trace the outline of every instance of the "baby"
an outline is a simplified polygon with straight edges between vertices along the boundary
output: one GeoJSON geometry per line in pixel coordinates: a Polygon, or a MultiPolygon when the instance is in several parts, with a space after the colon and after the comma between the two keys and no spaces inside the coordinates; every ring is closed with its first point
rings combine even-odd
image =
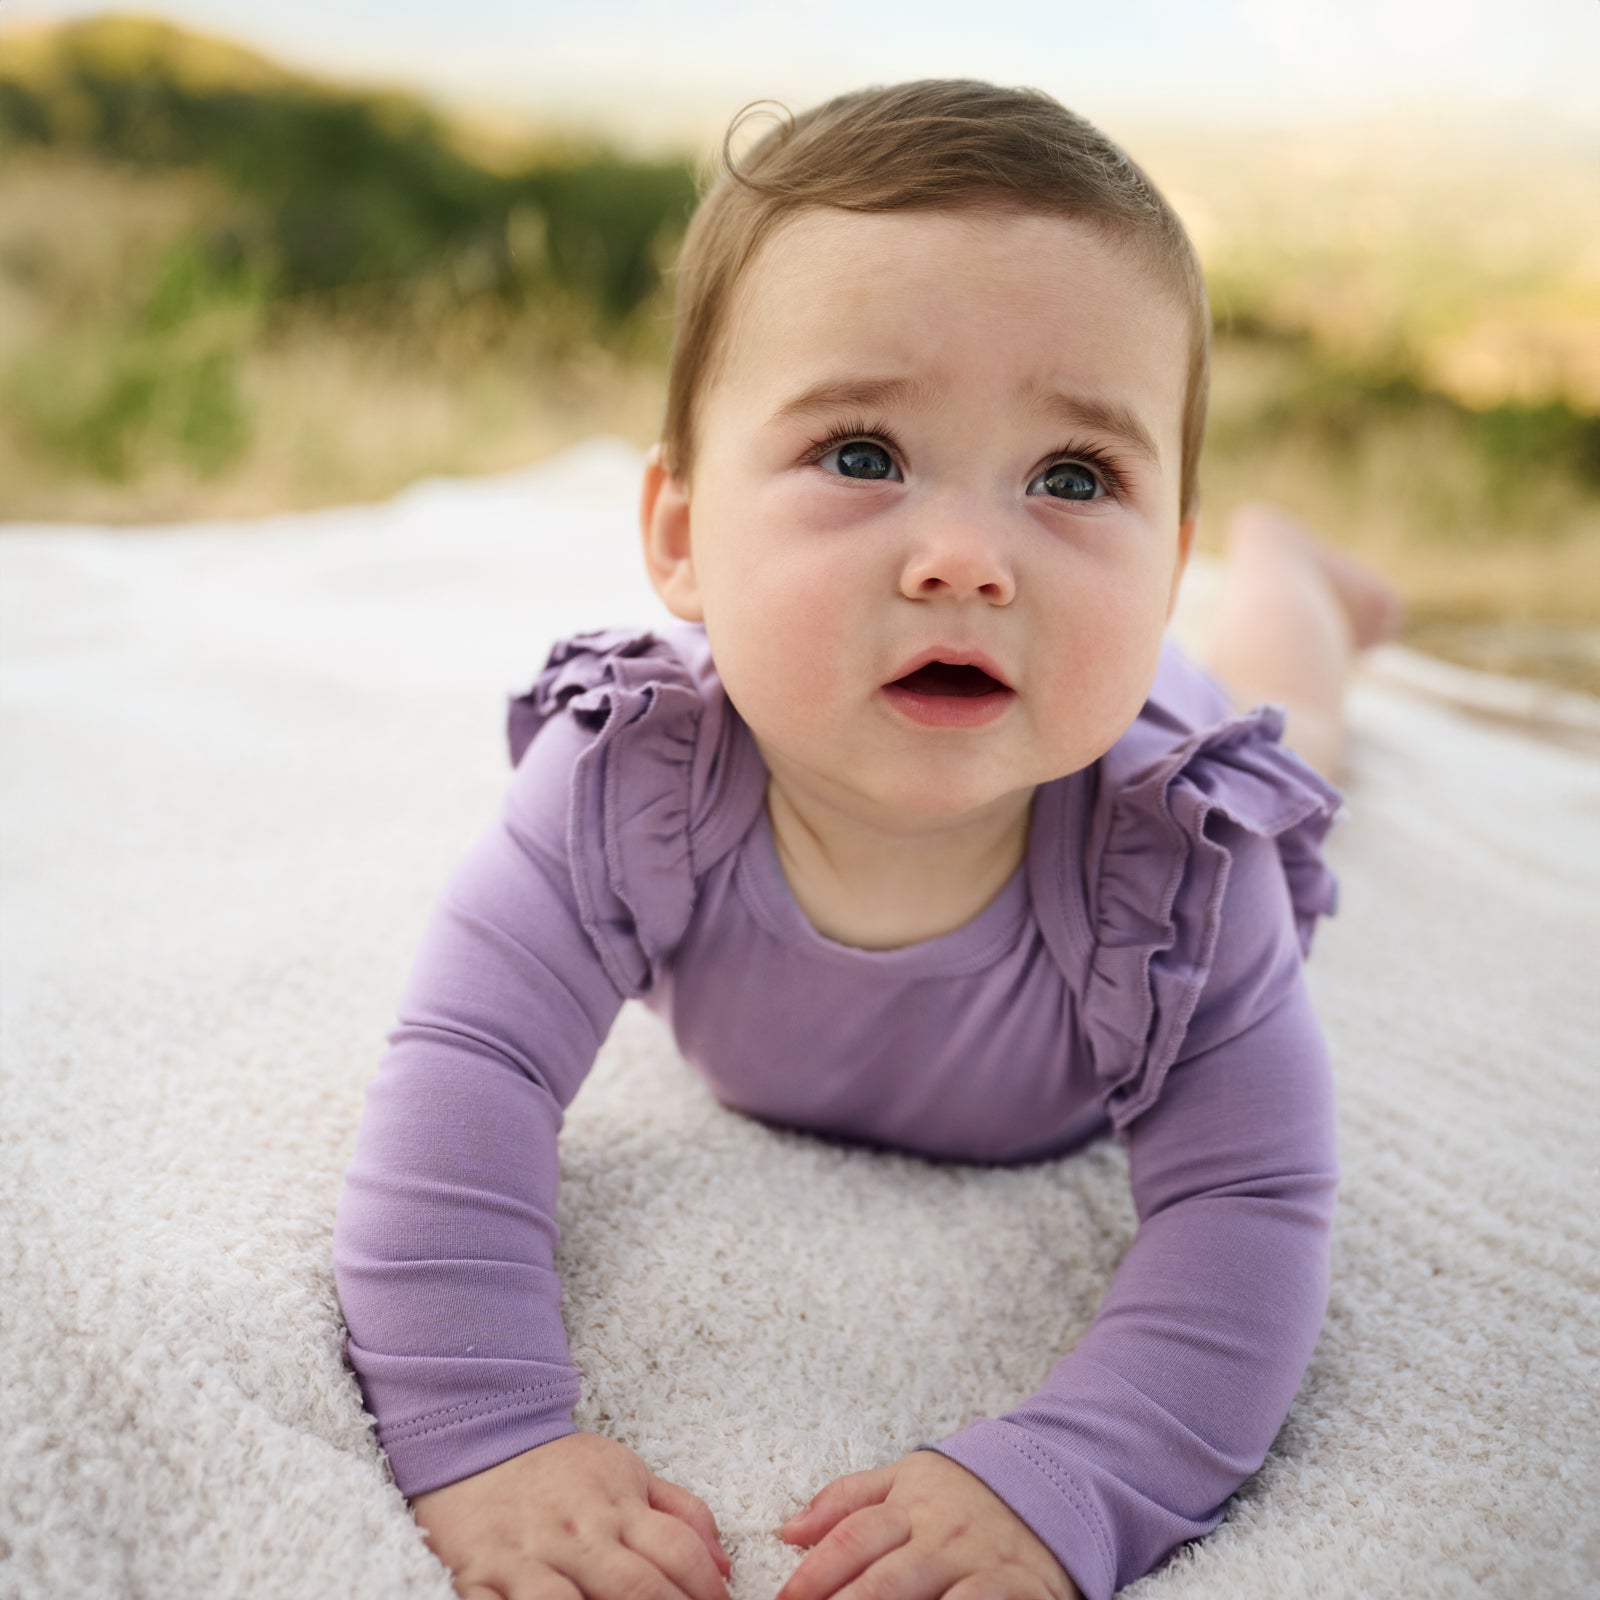
{"type": "Polygon", "coordinates": [[[583,632],[557,642],[534,686],[509,704],[510,779],[501,816],[462,861],[427,926],[363,1117],[333,1240],[348,1351],[400,1490],[464,1596],[726,1600],[730,1566],[709,1507],[613,1439],[581,1431],[555,1273],[559,1127],[625,998],[654,1009],[724,1105],[769,1123],[939,1161],[1010,1163],[1059,1158],[1111,1132],[1125,1145],[1139,1229],[1087,1334],[1015,1410],[828,1485],[779,1535],[808,1550],[779,1600],[1104,1599],[1219,1523],[1228,1497],[1262,1464],[1302,1379],[1326,1309],[1337,1166],[1331,1068],[1302,974],[1315,923],[1338,899],[1320,848],[1339,811],[1340,699],[1353,654],[1396,631],[1399,601],[1383,581],[1266,507],[1238,516],[1206,668],[1166,632],[1195,535],[1211,324],[1202,275],[1183,226],[1141,170],[1097,130],[1044,94],[955,79],[848,93],[773,128],[703,196],[683,246],[665,428],[646,463],[640,509],[645,565],[675,625],[583,632]]]}

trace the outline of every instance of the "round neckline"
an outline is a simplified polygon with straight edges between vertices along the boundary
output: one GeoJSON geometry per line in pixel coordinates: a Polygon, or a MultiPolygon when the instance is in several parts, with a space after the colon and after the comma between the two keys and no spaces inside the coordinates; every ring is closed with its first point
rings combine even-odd
{"type": "Polygon", "coordinates": [[[835,941],[814,927],[795,897],[782,868],[764,794],[751,830],[751,848],[741,853],[738,872],[749,905],[769,931],[786,942],[839,962],[915,973],[951,973],[982,968],[1011,946],[1027,916],[1030,902],[1029,865],[1038,843],[1036,832],[1041,820],[1037,788],[1030,802],[1028,849],[1010,877],[985,906],[963,925],[932,938],[897,947],[870,949],[835,941]]]}

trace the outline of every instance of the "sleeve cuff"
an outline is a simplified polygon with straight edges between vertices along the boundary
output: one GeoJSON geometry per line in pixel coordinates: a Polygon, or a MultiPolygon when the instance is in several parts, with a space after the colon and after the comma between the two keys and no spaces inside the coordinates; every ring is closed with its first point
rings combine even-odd
{"type": "Polygon", "coordinates": [[[525,1451],[574,1432],[573,1411],[581,1395],[581,1377],[573,1368],[531,1361],[401,1357],[352,1350],[368,1413],[388,1419],[399,1409],[402,1419],[380,1421],[375,1432],[401,1494],[409,1499],[495,1466],[525,1451]],[[392,1397],[403,1383],[415,1394],[430,1387],[441,1404],[407,1417],[392,1397]],[[450,1390],[461,1396],[470,1382],[473,1392],[451,1404],[450,1390]]]}
{"type": "Polygon", "coordinates": [[[994,1491],[1052,1552],[1086,1600],[1109,1600],[1113,1593],[1116,1565],[1110,1537],[1099,1515],[1080,1485],[1073,1483],[1020,1426],[997,1419],[980,1418],[947,1439],[917,1448],[935,1450],[960,1464],[994,1491]]]}

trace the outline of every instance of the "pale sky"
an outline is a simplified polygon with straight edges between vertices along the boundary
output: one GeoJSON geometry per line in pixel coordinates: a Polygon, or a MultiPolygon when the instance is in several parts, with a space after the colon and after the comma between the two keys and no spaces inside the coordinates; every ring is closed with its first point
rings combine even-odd
{"type": "MultiPolygon", "coordinates": [[[[1600,4],[1595,0],[1095,0],[1090,4],[1040,0],[790,0],[781,5],[675,0],[276,0],[157,0],[140,8],[255,45],[288,62],[340,77],[410,83],[452,101],[538,112],[603,128],[636,145],[673,140],[704,143],[747,101],[772,96],[795,110],[845,89],[928,76],[966,76],[1040,88],[1109,128],[1119,120],[1261,124],[1347,121],[1375,114],[1457,112],[1510,127],[1526,115],[1600,135],[1600,4]]],[[[106,9],[80,0],[0,0],[0,23],[43,21],[106,9]]]]}

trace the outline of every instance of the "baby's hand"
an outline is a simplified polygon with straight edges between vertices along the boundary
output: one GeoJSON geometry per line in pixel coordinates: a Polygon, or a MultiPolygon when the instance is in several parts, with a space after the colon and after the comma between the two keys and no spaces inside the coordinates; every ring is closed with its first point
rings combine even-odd
{"type": "Polygon", "coordinates": [[[585,1600],[612,1600],[623,1594],[635,1600],[729,1600],[725,1580],[732,1569],[708,1506],[690,1492],[655,1475],[631,1449],[602,1435],[580,1432],[545,1443],[484,1471],[416,1497],[409,1505],[432,1550],[451,1572],[461,1600],[518,1600],[537,1591],[555,1593],[574,1587],[585,1600]]]}
{"type": "Polygon", "coordinates": [[[827,1600],[837,1594],[856,1600],[869,1593],[874,1600],[934,1600],[956,1590],[958,1600],[981,1594],[988,1600],[1083,1600],[1071,1577],[1036,1535],[986,1484],[951,1459],[931,1450],[910,1453],[892,1466],[841,1476],[821,1490],[807,1509],[777,1531],[783,1539],[814,1548],[779,1591],[776,1600],[827,1600]]]}

